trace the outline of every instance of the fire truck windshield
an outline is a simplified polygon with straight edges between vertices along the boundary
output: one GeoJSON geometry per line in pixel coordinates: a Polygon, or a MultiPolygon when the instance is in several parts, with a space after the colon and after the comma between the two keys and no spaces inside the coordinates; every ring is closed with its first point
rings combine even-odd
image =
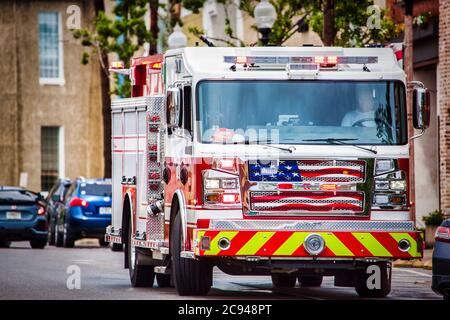
{"type": "Polygon", "coordinates": [[[401,81],[340,81],[319,80],[311,81],[247,80],[236,80],[230,81],[213,80],[200,82],[197,88],[197,117],[199,121],[200,137],[202,143],[213,143],[230,144],[251,141],[255,143],[278,144],[328,144],[327,139],[347,140],[356,145],[398,145],[407,143],[405,92],[404,85],[401,81]]]}

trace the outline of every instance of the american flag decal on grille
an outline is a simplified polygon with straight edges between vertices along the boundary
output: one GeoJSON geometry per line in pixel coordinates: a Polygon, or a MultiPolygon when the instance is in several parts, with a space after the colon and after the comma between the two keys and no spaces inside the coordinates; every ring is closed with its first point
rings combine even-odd
{"type": "Polygon", "coordinates": [[[357,183],[364,182],[365,170],[365,162],[360,160],[280,160],[278,164],[273,162],[256,160],[258,161],[249,161],[249,181],[266,182],[353,182],[357,183]]]}
{"type": "Polygon", "coordinates": [[[364,194],[361,192],[334,192],[322,191],[316,192],[294,191],[285,191],[281,192],[273,191],[255,191],[250,193],[251,209],[260,213],[269,212],[283,212],[292,211],[296,212],[339,213],[349,212],[350,213],[364,212],[364,194]]]}

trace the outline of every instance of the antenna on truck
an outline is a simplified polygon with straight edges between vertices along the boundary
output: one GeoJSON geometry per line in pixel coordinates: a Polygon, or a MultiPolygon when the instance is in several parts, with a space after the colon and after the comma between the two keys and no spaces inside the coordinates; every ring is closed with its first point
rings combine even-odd
{"type": "Polygon", "coordinates": [[[214,47],[216,46],[203,35],[200,35],[199,37],[201,41],[205,43],[208,47],[214,47]]]}

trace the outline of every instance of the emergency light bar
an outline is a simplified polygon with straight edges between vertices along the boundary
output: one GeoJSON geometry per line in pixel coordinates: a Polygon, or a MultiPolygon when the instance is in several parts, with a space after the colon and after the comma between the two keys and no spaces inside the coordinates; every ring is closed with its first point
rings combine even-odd
{"type": "Polygon", "coordinates": [[[332,66],[338,64],[374,64],[378,63],[378,56],[291,56],[293,57],[285,56],[224,56],[224,63],[240,64],[245,65],[255,65],[278,64],[318,64],[322,66],[332,66]]]}
{"type": "Polygon", "coordinates": [[[123,61],[113,61],[110,66],[109,69],[110,72],[121,74],[128,75],[130,74],[130,70],[129,68],[125,68],[123,61]]]}

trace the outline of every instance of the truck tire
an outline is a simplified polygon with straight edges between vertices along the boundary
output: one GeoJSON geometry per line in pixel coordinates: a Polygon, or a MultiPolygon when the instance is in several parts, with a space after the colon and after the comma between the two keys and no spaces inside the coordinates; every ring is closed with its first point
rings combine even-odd
{"type": "Polygon", "coordinates": [[[155,275],[153,266],[143,265],[138,264],[138,252],[132,244],[132,223],[130,222],[129,226],[127,242],[127,249],[129,265],[129,273],[131,285],[134,287],[152,287],[154,282],[155,275]]]}
{"type": "Polygon", "coordinates": [[[300,282],[301,287],[320,287],[322,283],[323,279],[323,276],[307,276],[299,275],[298,278],[299,284],[300,282]]]}
{"type": "Polygon", "coordinates": [[[115,243],[111,243],[111,246],[110,244],[111,251],[116,252],[122,252],[123,250],[123,244],[115,243]]]}
{"type": "Polygon", "coordinates": [[[271,275],[272,283],[274,288],[291,288],[295,287],[296,282],[298,278],[294,275],[282,274],[273,274],[271,275]]]}
{"type": "Polygon", "coordinates": [[[158,287],[162,288],[166,287],[170,287],[171,283],[171,279],[170,274],[156,274],[156,282],[157,280],[158,287]]]}
{"type": "Polygon", "coordinates": [[[32,239],[34,240],[30,240],[30,246],[34,249],[42,249],[46,246],[47,242],[47,239],[32,239]]]}
{"type": "Polygon", "coordinates": [[[172,256],[172,263],[175,287],[179,295],[183,296],[188,295],[206,295],[209,291],[212,285],[213,276],[212,269],[212,265],[204,262],[192,259],[184,258],[180,256],[182,248],[182,228],[179,210],[176,214],[172,227],[171,234],[170,249],[172,256]]]}
{"type": "Polygon", "coordinates": [[[356,271],[355,289],[360,297],[369,298],[384,298],[390,293],[391,289],[391,271],[392,269],[390,263],[386,262],[382,262],[380,263],[373,263],[365,265],[364,269],[356,271]],[[376,275],[376,271],[367,270],[371,266],[378,266],[380,271],[380,277],[379,281],[375,279],[376,275]],[[369,288],[368,285],[372,286],[378,282],[380,284],[379,288],[369,288]]]}

